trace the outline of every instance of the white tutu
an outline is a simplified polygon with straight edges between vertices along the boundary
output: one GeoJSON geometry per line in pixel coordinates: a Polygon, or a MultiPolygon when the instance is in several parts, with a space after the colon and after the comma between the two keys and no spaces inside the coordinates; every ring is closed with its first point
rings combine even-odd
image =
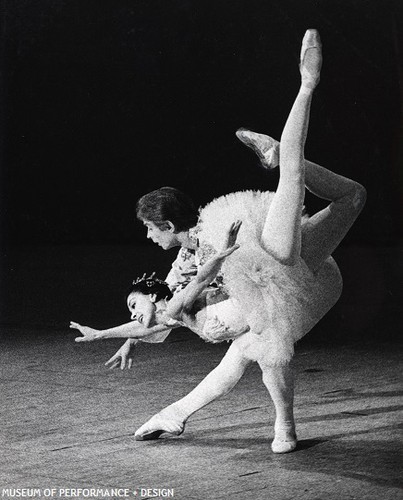
{"type": "MultiPolygon", "coordinates": [[[[261,244],[261,236],[266,218],[274,193],[266,192],[246,191],[233,193],[214,200],[201,210],[197,233],[202,254],[206,260],[214,252],[223,247],[225,237],[231,223],[241,219],[242,223],[237,240],[241,247],[225,260],[221,271],[224,289],[238,304],[241,312],[250,329],[246,335],[250,337],[249,348],[251,357],[260,363],[277,364],[288,362],[293,356],[295,342],[304,336],[320,320],[339,298],[342,284],[340,273],[334,260],[330,256],[314,275],[301,258],[296,265],[288,266],[281,264],[265,251],[261,244]]],[[[304,223],[310,217],[302,216],[302,231],[304,223]]]]}

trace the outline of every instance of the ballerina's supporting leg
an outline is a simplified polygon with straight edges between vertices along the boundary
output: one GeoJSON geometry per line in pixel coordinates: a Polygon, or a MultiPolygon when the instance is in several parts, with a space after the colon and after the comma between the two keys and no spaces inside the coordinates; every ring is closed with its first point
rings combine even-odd
{"type": "Polygon", "coordinates": [[[242,376],[250,361],[244,357],[242,353],[233,342],[224,357],[218,366],[203,379],[201,383],[187,395],[181,399],[167,407],[153,417],[136,431],[135,436],[137,440],[157,439],[164,431],[178,436],[182,433],[184,428],[184,424],[191,415],[214,400],[228,393],[237,383],[242,376]]]}

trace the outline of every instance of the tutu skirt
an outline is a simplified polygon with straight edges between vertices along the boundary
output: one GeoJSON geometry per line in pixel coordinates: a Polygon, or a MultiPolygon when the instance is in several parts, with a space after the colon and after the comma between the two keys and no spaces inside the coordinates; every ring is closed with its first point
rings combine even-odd
{"type": "MultiPolygon", "coordinates": [[[[260,363],[281,364],[291,361],[294,351],[294,343],[307,334],[335,303],[341,294],[342,284],[340,272],[333,258],[329,257],[315,273],[309,269],[301,257],[295,265],[283,265],[274,258],[263,248],[261,239],[264,225],[274,193],[254,191],[235,192],[216,199],[201,210],[197,233],[202,259],[206,260],[214,253],[222,248],[229,226],[237,220],[241,220],[242,224],[237,238],[240,248],[227,258],[223,264],[220,277],[225,291],[237,304],[245,322],[250,326],[250,331],[244,335],[248,336],[249,357],[260,363]]],[[[309,216],[301,216],[302,231],[309,216]]]]}

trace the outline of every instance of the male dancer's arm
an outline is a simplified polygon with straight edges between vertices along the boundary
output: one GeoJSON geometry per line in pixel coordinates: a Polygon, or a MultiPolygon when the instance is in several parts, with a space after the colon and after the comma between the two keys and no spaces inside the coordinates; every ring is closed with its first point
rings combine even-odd
{"type": "Polygon", "coordinates": [[[238,220],[230,226],[224,246],[221,252],[215,254],[212,258],[202,265],[194,279],[189,283],[185,289],[177,293],[169,302],[167,309],[168,316],[174,319],[181,320],[184,313],[188,313],[192,308],[195,301],[200,295],[211,283],[215,279],[221,268],[222,264],[226,258],[234,252],[240,246],[236,244],[236,239],[242,222],[238,220]]]}

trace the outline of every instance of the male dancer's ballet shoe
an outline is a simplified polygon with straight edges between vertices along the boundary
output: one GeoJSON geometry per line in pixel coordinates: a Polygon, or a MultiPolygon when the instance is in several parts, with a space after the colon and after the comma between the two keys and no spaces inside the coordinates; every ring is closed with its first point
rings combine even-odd
{"type": "Polygon", "coordinates": [[[271,446],[273,453],[278,454],[282,454],[291,452],[295,450],[297,446],[297,440],[295,439],[288,441],[282,440],[275,438],[272,443],[271,446]]]}
{"type": "Polygon", "coordinates": [[[306,31],[303,39],[300,56],[300,71],[302,78],[302,86],[306,88],[313,89],[316,87],[319,82],[322,63],[322,47],[320,37],[318,31],[313,29],[311,29],[306,31]]]}
{"type": "Polygon", "coordinates": [[[244,128],[240,128],[235,132],[238,139],[253,150],[258,156],[263,167],[267,169],[273,169],[279,166],[279,142],[270,137],[269,136],[251,131],[244,128]]]}
{"type": "Polygon", "coordinates": [[[152,418],[140,427],[135,433],[135,440],[139,441],[152,440],[158,439],[162,434],[169,434],[173,435],[178,436],[183,433],[185,425],[183,422],[179,422],[175,420],[166,417],[160,412],[152,417],[152,418]]]}
{"type": "Polygon", "coordinates": [[[297,440],[295,430],[295,424],[286,422],[279,426],[275,427],[275,432],[274,439],[271,446],[273,452],[278,454],[287,453],[291,452],[296,449],[297,444],[297,440]]]}

